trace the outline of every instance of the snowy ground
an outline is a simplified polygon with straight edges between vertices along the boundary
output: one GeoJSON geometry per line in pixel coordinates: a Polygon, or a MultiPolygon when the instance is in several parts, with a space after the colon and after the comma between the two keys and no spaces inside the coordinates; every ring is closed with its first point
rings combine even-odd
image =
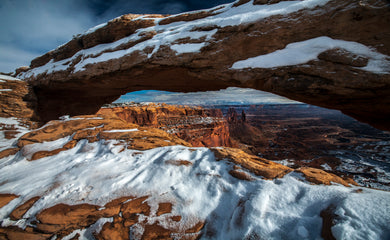
{"type": "MultiPolygon", "coordinates": [[[[75,148],[62,152],[57,155],[30,162],[22,154],[28,155],[32,151],[53,149],[67,143],[69,136],[56,141],[30,145],[14,156],[3,158],[0,162],[0,193],[13,193],[21,196],[0,209],[0,220],[3,227],[13,225],[23,227],[30,224],[30,220],[14,222],[6,217],[12,209],[22,202],[36,196],[42,196],[26,214],[25,218],[32,217],[43,209],[59,203],[77,204],[88,203],[102,205],[113,199],[131,194],[141,196],[148,195],[153,196],[147,201],[152,208],[157,208],[157,201],[169,201],[174,203],[172,215],[181,215],[185,219],[200,219],[206,220],[204,232],[213,233],[213,239],[238,239],[259,237],[263,239],[320,239],[322,220],[319,213],[332,204],[337,215],[336,224],[331,230],[337,239],[390,239],[390,192],[355,187],[312,185],[305,181],[296,173],[291,173],[281,179],[273,180],[264,180],[253,175],[254,181],[245,181],[234,178],[228,173],[232,166],[228,161],[216,161],[213,153],[207,148],[192,148],[177,146],[158,148],[133,154],[140,151],[128,150],[121,152],[122,146],[116,146],[117,141],[102,141],[89,143],[85,140],[80,141],[75,148]],[[164,163],[171,160],[183,160],[191,162],[192,166],[177,166],[164,163]],[[356,189],[363,189],[362,193],[356,189]]],[[[158,217],[152,217],[146,220],[151,223],[162,220],[158,217]]],[[[84,239],[90,239],[86,233],[84,239]]],[[[204,234],[204,239],[211,238],[204,234]]]]}

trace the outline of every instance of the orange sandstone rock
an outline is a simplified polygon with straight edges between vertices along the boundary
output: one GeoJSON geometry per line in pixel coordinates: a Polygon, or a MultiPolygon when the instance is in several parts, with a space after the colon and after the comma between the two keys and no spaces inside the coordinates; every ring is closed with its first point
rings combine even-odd
{"type": "Polygon", "coordinates": [[[331,173],[327,173],[327,172],[320,169],[313,168],[307,167],[302,167],[294,171],[301,173],[305,176],[306,180],[316,184],[322,184],[329,185],[332,183],[336,183],[341,184],[348,187],[352,184],[353,185],[359,185],[351,179],[343,179],[331,173]]]}
{"type": "Polygon", "coordinates": [[[262,176],[266,179],[282,178],[285,175],[293,170],[286,166],[252,155],[246,153],[241,150],[232,148],[212,148],[211,150],[213,151],[217,160],[224,160],[229,161],[241,166],[246,169],[258,176],[262,176]]]}

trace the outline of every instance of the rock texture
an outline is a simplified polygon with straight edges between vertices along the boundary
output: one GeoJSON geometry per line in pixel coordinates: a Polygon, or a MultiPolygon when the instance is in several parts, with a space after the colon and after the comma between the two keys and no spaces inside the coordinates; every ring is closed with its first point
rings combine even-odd
{"type": "MultiPolygon", "coordinates": [[[[28,126],[34,126],[34,123],[30,121],[34,116],[34,111],[35,107],[34,105],[35,101],[35,97],[26,82],[4,75],[0,75],[0,117],[7,118],[14,117],[12,118],[17,118],[23,123],[28,126]]],[[[4,128],[3,124],[0,123],[0,128],[4,128]]],[[[11,131],[12,129],[6,129],[11,131]]]]}
{"type": "Polygon", "coordinates": [[[242,1],[208,10],[168,17],[125,15],[94,31],[78,36],[67,44],[33,61],[29,70],[18,75],[30,82],[38,99],[37,115],[44,122],[66,114],[74,115],[95,113],[105,103],[111,102],[124,93],[144,89],[183,91],[215,90],[232,86],[253,88],[268,91],[300,101],[329,108],[338,109],[349,115],[383,129],[389,129],[390,80],[388,70],[381,74],[362,69],[367,63],[367,57],[354,54],[344,49],[334,49],[321,53],[317,59],[303,64],[270,68],[254,68],[239,70],[230,69],[235,62],[270,53],[285,48],[288,44],[324,36],[339,40],[351,41],[366,45],[385,55],[390,56],[389,8],[386,1],[372,0],[362,1],[349,0],[345,1],[330,1],[321,6],[306,8],[285,14],[273,15],[238,24],[224,25],[219,26],[217,20],[211,21],[235,8],[252,9],[250,5],[255,4],[253,8],[272,6],[279,1],[242,1]],[[102,52],[97,51],[91,47],[101,43],[111,43],[102,52]],[[194,50],[181,52],[173,47],[198,47],[200,51],[194,50]],[[122,57],[111,58],[109,52],[114,52],[122,57]],[[165,36],[172,36],[173,41],[167,40],[165,36]],[[126,50],[126,54],[121,55],[122,48],[126,50]]]}
{"type": "MultiPolygon", "coordinates": [[[[106,239],[128,239],[135,236],[139,239],[172,239],[173,236],[183,239],[195,239],[201,236],[204,222],[191,223],[191,222],[186,223],[180,216],[172,216],[172,203],[160,203],[157,213],[152,211],[147,201],[150,200],[148,196],[138,197],[131,196],[115,199],[102,206],[87,204],[70,205],[64,204],[59,204],[43,210],[36,215],[34,224],[24,229],[13,227],[0,228],[0,238],[13,240],[22,239],[49,239],[55,236],[61,239],[66,236],[70,237],[74,230],[81,230],[87,228],[96,223],[99,219],[106,218],[112,218],[112,220],[104,223],[101,228],[92,233],[97,240],[106,239]],[[145,221],[139,219],[152,218],[155,214],[169,223],[172,227],[166,227],[162,226],[157,222],[153,224],[149,224],[145,221]],[[177,228],[177,222],[180,222],[188,228],[177,228]],[[141,227],[145,230],[143,232],[136,231],[141,227]],[[136,225],[136,228],[129,228],[136,225]]],[[[36,197],[27,201],[27,203],[34,203],[41,197],[36,197]]],[[[24,211],[29,210],[33,204],[27,205],[23,203],[24,211]]],[[[14,219],[14,212],[21,208],[19,206],[11,215],[11,219],[14,219]]],[[[73,239],[79,239],[75,233],[73,239]]]]}
{"type": "Polygon", "coordinates": [[[148,126],[158,128],[175,135],[191,144],[195,147],[215,147],[220,146],[231,147],[232,145],[230,138],[228,125],[226,121],[223,117],[221,111],[217,109],[205,109],[201,107],[177,106],[162,104],[150,104],[148,105],[130,105],[122,107],[113,107],[116,105],[109,107],[100,109],[98,114],[113,114],[129,123],[133,123],[142,126],[148,126]]]}
{"type": "Polygon", "coordinates": [[[152,149],[158,147],[171,146],[175,145],[192,146],[189,143],[171,134],[159,129],[148,127],[141,127],[135,124],[129,123],[113,115],[90,115],[88,116],[79,116],[73,119],[52,121],[43,127],[39,129],[29,132],[18,139],[17,146],[22,150],[22,154],[32,161],[40,159],[44,157],[52,156],[73,148],[81,140],[85,139],[92,143],[101,140],[118,140],[120,145],[129,149],[144,150],[152,149]],[[69,137],[69,141],[61,147],[53,150],[46,150],[42,149],[38,150],[34,148],[30,149],[25,147],[31,144],[54,141],[64,137],[69,137]]]}

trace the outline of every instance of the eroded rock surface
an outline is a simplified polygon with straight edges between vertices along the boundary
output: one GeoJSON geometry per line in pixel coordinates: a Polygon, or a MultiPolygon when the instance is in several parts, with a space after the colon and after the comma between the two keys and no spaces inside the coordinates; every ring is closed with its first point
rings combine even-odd
{"type": "Polygon", "coordinates": [[[33,61],[29,70],[18,75],[31,83],[38,98],[38,117],[45,122],[66,114],[75,115],[96,113],[102,104],[111,102],[126,92],[147,89],[183,91],[215,90],[232,86],[253,88],[268,91],[300,101],[324,107],[338,109],[349,115],[383,129],[389,129],[390,81],[389,77],[390,35],[388,25],[390,18],[388,3],[384,1],[320,1],[305,5],[305,1],[286,3],[279,10],[279,1],[242,1],[208,10],[168,17],[144,15],[140,16],[125,15],[96,30],[77,37],[65,45],[33,61]],[[323,50],[318,55],[303,62],[271,67],[231,68],[240,61],[288,49],[289,44],[310,41],[322,40],[326,40],[319,45],[323,50]],[[100,51],[92,47],[102,43],[109,43],[100,51]],[[271,6],[277,11],[265,11],[271,6]],[[265,12],[275,12],[276,14],[262,14],[265,12]]]}
{"type": "Polygon", "coordinates": [[[100,109],[98,114],[113,114],[129,123],[134,123],[143,126],[148,126],[158,128],[175,135],[191,144],[195,147],[215,147],[220,146],[231,147],[232,145],[230,138],[228,125],[226,121],[223,117],[221,111],[217,109],[206,109],[201,107],[179,106],[160,104],[150,104],[148,105],[130,105],[121,107],[111,106],[100,109]]]}
{"type": "MultiPolygon", "coordinates": [[[[0,75],[0,117],[5,118],[18,118],[24,124],[29,127],[35,126],[35,123],[31,122],[31,119],[34,118],[35,101],[35,97],[31,90],[26,82],[9,76],[4,75],[0,75]]],[[[2,123],[0,123],[0,130],[9,130],[4,134],[9,134],[11,139],[14,130],[11,126],[6,126],[2,123]]]]}

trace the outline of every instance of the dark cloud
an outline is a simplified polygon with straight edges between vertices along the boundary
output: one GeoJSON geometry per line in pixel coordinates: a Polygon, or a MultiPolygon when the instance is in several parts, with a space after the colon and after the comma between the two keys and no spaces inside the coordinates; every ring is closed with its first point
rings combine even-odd
{"type": "Polygon", "coordinates": [[[174,14],[182,12],[213,7],[225,3],[231,2],[234,0],[209,0],[207,1],[195,0],[89,0],[0,0],[0,28],[2,33],[0,36],[0,71],[5,72],[9,72],[20,66],[27,65],[34,58],[70,40],[73,35],[84,32],[89,28],[124,14],[129,13],[155,13],[174,14]]]}

